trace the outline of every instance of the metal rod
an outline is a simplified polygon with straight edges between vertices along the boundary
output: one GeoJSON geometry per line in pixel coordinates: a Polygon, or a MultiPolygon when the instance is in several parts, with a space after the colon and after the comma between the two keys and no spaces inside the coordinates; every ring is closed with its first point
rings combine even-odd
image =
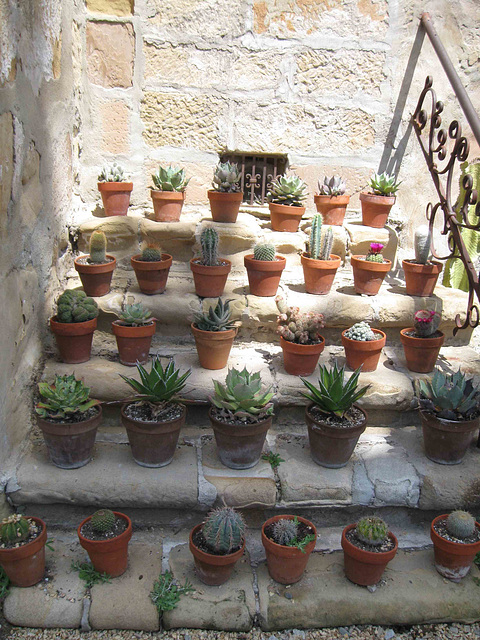
{"type": "Polygon", "coordinates": [[[441,63],[459,102],[471,127],[473,133],[480,146],[480,119],[449,57],[447,52],[435,30],[434,26],[429,13],[426,12],[421,15],[421,22],[441,63]]]}

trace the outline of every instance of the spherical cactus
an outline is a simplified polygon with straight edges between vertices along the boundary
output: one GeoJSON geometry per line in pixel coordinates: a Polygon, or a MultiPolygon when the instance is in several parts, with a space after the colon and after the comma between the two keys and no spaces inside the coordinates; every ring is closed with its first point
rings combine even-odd
{"type": "Polygon", "coordinates": [[[388,526],[381,518],[374,516],[368,516],[361,519],[356,525],[355,532],[358,539],[363,543],[375,546],[379,546],[386,540],[388,533],[388,526]]]}
{"type": "Polygon", "coordinates": [[[94,531],[100,533],[104,533],[108,532],[112,530],[115,524],[115,514],[110,510],[106,509],[102,509],[97,511],[92,515],[91,520],[91,525],[94,531]]]}
{"type": "Polygon", "coordinates": [[[84,291],[74,290],[67,290],[58,298],[57,305],[57,320],[64,323],[83,322],[96,318],[99,313],[98,306],[93,298],[87,297],[84,291]]]}
{"type": "Polygon", "coordinates": [[[441,319],[440,314],[432,310],[421,309],[415,313],[413,323],[416,335],[419,337],[428,337],[433,335],[438,329],[441,319]]]}
{"type": "Polygon", "coordinates": [[[463,539],[472,536],[475,530],[475,519],[472,515],[465,511],[458,510],[453,512],[446,518],[446,526],[449,534],[459,539],[463,539]]]}
{"type": "Polygon", "coordinates": [[[254,246],[254,259],[258,260],[267,261],[274,261],[275,257],[276,250],[273,244],[264,243],[260,243],[254,246]]]}
{"type": "Polygon", "coordinates": [[[4,543],[17,543],[26,540],[30,531],[30,524],[27,518],[17,514],[16,514],[4,519],[0,527],[0,540],[4,543]]]}
{"type": "Polygon", "coordinates": [[[293,519],[289,519],[283,518],[276,521],[273,526],[273,538],[276,543],[282,545],[286,546],[290,544],[297,538],[298,532],[298,523],[293,519]]]}
{"type": "Polygon", "coordinates": [[[212,227],[208,227],[203,230],[200,238],[202,251],[202,264],[206,266],[216,266],[218,263],[218,247],[219,237],[217,231],[212,227]]]}
{"type": "Polygon", "coordinates": [[[106,253],[107,239],[105,233],[102,231],[98,230],[93,232],[90,239],[89,250],[89,262],[97,264],[98,263],[104,263],[106,260],[106,253]]]}
{"type": "Polygon", "coordinates": [[[365,341],[369,341],[376,340],[377,337],[367,322],[363,321],[355,324],[346,331],[345,334],[346,337],[352,340],[365,341]]]}
{"type": "Polygon", "coordinates": [[[141,261],[154,262],[162,260],[162,252],[160,248],[152,246],[147,246],[142,250],[141,257],[141,261]]]}
{"type": "Polygon", "coordinates": [[[211,551],[218,554],[227,554],[231,552],[242,545],[244,539],[245,529],[245,522],[240,514],[230,507],[223,507],[211,511],[203,524],[202,531],[205,542],[211,551]]]}
{"type": "Polygon", "coordinates": [[[381,253],[384,247],[384,245],[380,243],[371,243],[369,251],[365,258],[365,260],[373,262],[383,263],[384,259],[381,253]]]}

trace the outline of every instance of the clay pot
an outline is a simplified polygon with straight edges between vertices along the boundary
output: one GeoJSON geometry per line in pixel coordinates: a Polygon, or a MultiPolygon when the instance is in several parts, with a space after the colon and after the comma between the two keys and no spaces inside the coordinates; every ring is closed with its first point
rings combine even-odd
{"type": "Polygon", "coordinates": [[[71,364],[75,364],[88,361],[90,358],[93,336],[93,334],[97,326],[97,318],[83,322],[75,323],[64,323],[58,322],[55,316],[50,319],[50,327],[55,336],[58,349],[60,353],[60,357],[63,362],[71,364]]]}
{"type": "Polygon", "coordinates": [[[4,570],[12,585],[16,587],[29,587],[34,585],[41,581],[44,576],[45,570],[45,546],[47,539],[47,530],[45,522],[38,517],[27,517],[42,527],[41,533],[33,540],[25,544],[15,548],[7,549],[0,549],[0,565],[4,570]]]}
{"type": "Polygon", "coordinates": [[[331,289],[337,270],[340,266],[341,262],[341,258],[335,254],[331,254],[329,260],[321,260],[309,258],[303,253],[300,260],[303,268],[305,284],[305,289],[307,293],[319,295],[325,295],[329,293],[331,289]]]}
{"type": "MultiPolygon", "coordinates": [[[[471,566],[476,555],[480,550],[480,541],[465,544],[458,542],[448,540],[439,535],[434,528],[436,523],[447,518],[449,514],[444,514],[434,518],[431,524],[430,536],[434,546],[434,550],[435,568],[442,576],[452,581],[457,583],[469,573],[471,566]]],[[[477,529],[480,529],[480,525],[477,521],[475,525],[477,529]]]]}
{"type": "Polygon", "coordinates": [[[131,258],[131,265],[135,272],[138,284],[141,292],[148,295],[159,294],[163,293],[165,290],[170,268],[172,264],[172,256],[166,253],[162,253],[162,261],[146,261],[140,260],[141,254],[137,254],[131,258]]]}
{"type": "Polygon", "coordinates": [[[311,456],[315,463],[328,468],[341,468],[347,464],[352,454],[360,436],[366,430],[367,417],[367,413],[357,405],[353,405],[363,413],[364,419],[362,423],[357,426],[338,428],[330,426],[327,422],[315,420],[310,412],[311,408],[315,405],[311,404],[305,408],[305,417],[307,422],[311,456]]]}
{"type": "Polygon", "coordinates": [[[218,297],[222,296],[228,276],[231,269],[231,262],[223,258],[221,259],[224,264],[217,266],[206,266],[199,263],[198,258],[190,259],[190,266],[193,276],[196,294],[201,297],[218,297]]]}
{"type": "Polygon", "coordinates": [[[63,423],[49,421],[37,415],[37,425],[42,431],[50,459],[55,466],[64,469],[76,469],[84,466],[91,460],[97,429],[102,419],[102,405],[97,405],[98,413],[87,420],[75,423],[63,423]]]}
{"type": "Polygon", "coordinates": [[[434,414],[426,411],[420,410],[425,452],[426,457],[436,463],[452,465],[461,463],[462,462],[475,434],[478,430],[480,425],[480,418],[476,418],[471,420],[459,421],[449,420],[438,417],[434,414]]]}
{"type": "Polygon", "coordinates": [[[243,199],[243,192],[238,192],[230,193],[224,192],[220,192],[213,190],[208,190],[207,194],[210,202],[210,206],[212,215],[212,219],[216,222],[227,223],[235,223],[238,215],[240,206],[243,199]]]}
{"type": "Polygon", "coordinates": [[[324,225],[340,226],[344,224],[343,223],[350,196],[346,195],[338,196],[318,195],[314,195],[314,202],[317,208],[317,212],[322,214],[324,225]]]}
{"type": "Polygon", "coordinates": [[[396,198],[395,196],[381,196],[362,192],[359,197],[361,202],[362,214],[362,225],[377,228],[384,228],[390,211],[395,202],[396,198]]]}
{"type": "Polygon", "coordinates": [[[227,364],[228,359],[233,343],[235,337],[238,329],[234,328],[224,331],[206,331],[198,329],[192,322],[191,328],[195,341],[200,364],[203,368],[211,370],[216,370],[224,368],[227,364]]]}
{"type": "Polygon", "coordinates": [[[275,256],[275,260],[271,261],[255,260],[253,254],[249,254],[244,257],[244,264],[247,270],[248,281],[249,281],[250,294],[262,297],[270,297],[275,296],[280,282],[281,276],[286,264],[286,259],[282,256],[275,256]]]}
{"type": "Polygon", "coordinates": [[[155,320],[152,320],[150,324],[139,326],[129,326],[123,325],[118,319],[112,323],[112,330],[115,335],[121,364],[128,366],[134,366],[138,363],[145,364],[148,360],[149,353],[153,335],[155,334],[156,326],[155,320]]]}
{"type": "Polygon", "coordinates": [[[443,266],[440,262],[432,261],[427,264],[419,264],[412,260],[403,260],[402,265],[405,274],[406,292],[408,295],[419,296],[432,296],[439,275],[442,270],[443,266]]]}
{"type": "MultiPolygon", "coordinates": [[[[315,548],[316,540],[311,541],[305,548],[303,552],[298,548],[281,545],[276,543],[265,535],[265,528],[281,519],[286,519],[293,520],[295,516],[291,515],[278,515],[269,519],[263,524],[261,532],[262,543],[265,548],[268,572],[272,579],[281,584],[292,584],[298,582],[302,577],[309,559],[310,555],[315,548]]],[[[298,516],[298,521],[308,525],[313,531],[315,538],[317,537],[317,531],[313,523],[304,518],[298,516]]]]}
{"type": "Polygon", "coordinates": [[[179,222],[181,213],[185,199],[185,192],[173,192],[151,189],[151,195],[154,211],[155,222],[179,222]]]}
{"type": "Polygon", "coordinates": [[[272,416],[269,416],[257,423],[248,425],[241,425],[229,424],[216,419],[212,414],[212,407],[209,411],[209,416],[214,433],[218,455],[222,464],[231,469],[247,469],[256,465],[260,459],[267,432],[272,423],[272,416]]]}
{"type": "Polygon", "coordinates": [[[100,297],[109,293],[113,274],[116,267],[116,259],[112,256],[107,254],[106,257],[110,262],[102,264],[83,264],[79,261],[86,256],[75,257],[74,263],[75,269],[79,274],[83,288],[87,296],[96,297],[100,297]]]}
{"type": "Polygon", "coordinates": [[[305,212],[305,207],[301,207],[297,206],[276,204],[270,202],[269,207],[271,223],[271,227],[273,231],[290,232],[294,232],[298,231],[299,224],[305,212]]]}
{"type": "Polygon", "coordinates": [[[354,254],[351,258],[351,263],[353,271],[355,292],[358,293],[372,296],[377,294],[382,284],[386,274],[391,269],[392,261],[385,259],[383,263],[379,263],[371,261],[367,261],[364,256],[354,254]]]}
{"type": "Polygon", "coordinates": [[[174,420],[163,422],[145,422],[131,419],[125,413],[125,409],[129,404],[124,404],[121,410],[121,416],[122,424],[126,429],[133,457],[136,463],[141,466],[155,468],[166,466],[172,461],[176,448],[181,429],[185,422],[186,414],[186,407],[182,405],[182,415],[174,420]]]}
{"type": "Polygon", "coordinates": [[[407,335],[407,332],[413,332],[414,328],[411,327],[400,330],[400,339],[403,347],[407,368],[411,371],[422,373],[427,373],[433,371],[439,354],[440,349],[444,342],[444,334],[438,331],[441,335],[434,337],[424,337],[420,338],[407,335]]]}
{"type": "Polygon", "coordinates": [[[96,571],[100,573],[105,573],[112,577],[116,577],[121,575],[126,571],[128,563],[128,544],[132,536],[132,524],[130,518],[126,515],[122,513],[114,511],[115,516],[125,519],[128,526],[121,534],[114,538],[106,540],[90,540],[81,534],[81,530],[84,524],[88,522],[91,518],[90,516],[81,522],[77,529],[80,545],[86,550],[93,565],[96,571]]]}
{"type": "Polygon", "coordinates": [[[325,346],[325,342],[324,338],[320,336],[321,340],[318,344],[299,344],[284,339],[283,336],[280,336],[280,344],[282,348],[284,365],[285,371],[289,374],[299,376],[308,376],[313,373],[317,365],[320,355],[323,351],[325,346]]]}
{"type": "Polygon", "coordinates": [[[102,198],[103,205],[106,217],[115,216],[123,216],[127,215],[128,209],[130,202],[131,191],[133,190],[133,183],[129,182],[98,182],[97,186],[102,198]]]}
{"type": "Polygon", "coordinates": [[[236,563],[244,553],[245,547],[245,540],[242,547],[233,553],[225,555],[218,555],[207,553],[196,547],[193,541],[193,537],[202,526],[202,524],[198,524],[191,530],[189,538],[189,547],[194,559],[195,566],[198,577],[205,584],[214,586],[218,586],[225,583],[230,577],[236,563]]]}
{"type": "Polygon", "coordinates": [[[383,331],[376,329],[372,329],[377,336],[377,340],[367,341],[363,341],[351,339],[345,336],[346,330],[343,331],[341,335],[342,344],[345,350],[347,364],[350,369],[355,370],[362,365],[362,372],[372,372],[376,370],[380,358],[381,352],[385,345],[386,341],[386,335],[383,331]]]}
{"type": "Polygon", "coordinates": [[[366,586],[373,585],[379,582],[387,565],[395,557],[398,547],[398,542],[394,534],[389,531],[388,534],[389,538],[393,540],[395,544],[394,548],[386,552],[373,552],[364,550],[356,546],[349,541],[346,536],[347,532],[356,527],[356,523],[349,525],[343,529],[341,543],[344,553],[344,565],[346,577],[352,582],[356,584],[366,586]]]}

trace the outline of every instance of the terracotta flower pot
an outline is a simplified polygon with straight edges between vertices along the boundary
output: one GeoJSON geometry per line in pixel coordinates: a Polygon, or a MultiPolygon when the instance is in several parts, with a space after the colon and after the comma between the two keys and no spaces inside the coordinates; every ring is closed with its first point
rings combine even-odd
{"type": "Polygon", "coordinates": [[[255,260],[253,254],[244,256],[244,264],[247,270],[248,281],[249,281],[250,294],[262,297],[270,297],[275,296],[280,282],[281,276],[286,264],[286,259],[282,256],[275,256],[275,260],[271,261],[255,260]]]}
{"type": "Polygon", "coordinates": [[[206,266],[197,262],[197,258],[190,259],[190,266],[193,276],[196,294],[201,297],[218,297],[222,296],[231,267],[231,262],[223,258],[221,259],[224,264],[217,266],[206,266]]]}
{"type": "Polygon", "coordinates": [[[200,364],[203,368],[211,370],[216,370],[224,368],[227,364],[228,359],[233,343],[235,337],[238,329],[234,328],[224,331],[206,331],[198,329],[192,322],[191,328],[195,341],[200,364]]]}
{"type": "Polygon", "coordinates": [[[155,221],[160,222],[175,222],[179,221],[185,198],[185,192],[173,192],[151,189],[151,195],[154,211],[155,221]]]}
{"type": "Polygon", "coordinates": [[[218,455],[222,464],[231,469],[247,469],[256,465],[260,459],[268,430],[271,426],[272,422],[272,416],[269,416],[257,423],[248,425],[241,425],[229,424],[216,419],[213,415],[212,408],[209,411],[209,416],[214,433],[218,455]]]}
{"type": "Polygon", "coordinates": [[[34,585],[41,581],[44,576],[45,570],[45,546],[47,539],[47,530],[45,522],[38,517],[27,517],[42,528],[41,533],[36,538],[21,546],[9,549],[0,549],[0,565],[4,570],[12,585],[18,587],[29,587],[34,585]]]}
{"type": "Polygon", "coordinates": [[[121,410],[121,416],[122,424],[126,429],[133,457],[136,463],[145,467],[156,468],[168,465],[173,459],[181,429],[185,422],[186,414],[186,407],[182,405],[182,415],[174,420],[163,422],[145,422],[129,418],[125,413],[126,403],[121,410]]]}
{"type": "MultiPolygon", "coordinates": [[[[435,568],[442,576],[452,581],[457,583],[469,573],[471,566],[476,555],[480,550],[480,541],[466,544],[445,539],[436,532],[434,527],[436,523],[447,518],[449,514],[444,514],[434,518],[431,524],[430,536],[434,546],[434,550],[435,568]]],[[[480,529],[480,525],[477,521],[475,524],[477,530],[480,529]]]]}
{"type": "Polygon", "coordinates": [[[126,326],[121,324],[121,321],[117,320],[112,323],[112,331],[116,338],[120,362],[127,366],[134,366],[138,363],[145,364],[148,360],[149,353],[153,335],[155,334],[156,326],[155,320],[152,320],[150,324],[139,326],[126,326]]]}
{"type": "Polygon", "coordinates": [[[362,225],[377,228],[383,228],[386,224],[389,213],[396,200],[396,196],[381,196],[362,192],[359,197],[361,202],[362,214],[362,225]]]}
{"type": "Polygon", "coordinates": [[[317,212],[322,214],[324,225],[340,226],[344,224],[343,223],[350,196],[346,195],[338,196],[318,195],[314,195],[314,202],[317,208],[317,212]]]}
{"type": "Polygon", "coordinates": [[[307,293],[319,295],[325,295],[329,293],[331,289],[336,273],[341,263],[341,258],[335,254],[331,254],[329,260],[321,260],[309,258],[303,253],[300,260],[303,268],[305,284],[305,289],[307,293]]]}
{"type": "Polygon", "coordinates": [[[406,292],[408,295],[419,296],[432,296],[439,275],[442,270],[443,266],[440,262],[432,261],[427,264],[419,264],[412,260],[403,260],[402,265],[405,274],[406,292]]]}
{"type": "Polygon", "coordinates": [[[273,231],[290,232],[294,232],[298,231],[299,224],[305,212],[305,207],[269,203],[269,209],[270,213],[271,225],[273,231]]]}
{"type": "Polygon", "coordinates": [[[210,206],[212,215],[212,219],[216,222],[229,223],[235,223],[238,215],[240,206],[243,199],[243,192],[237,192],[230,193],[224,192],[220,192],[213,190],[208,190],[207,194],[210,202],[210,206]]]}
{"type": "Polygon", "coordinates": [[[245,547],[245,541],[240,549],[230,554],[222,555],[217,555],[208,553],[196,547],[193,541],[193,537],[202,526],[202,524],[198,524],[191,530],[189,538],[189,547],[194,559],[195,566],[198,577],[205,584],[214,586],[218,586],[225,583],[230,577],[236,563],[244,553],[245,547]]]}
{"type": "Polygon", "coordinates": [[[411,371],[422,373],[427,373],[433,371],[439,354],[440,349],[444,342],[444,334],[439,331],[440,335],[436,337],[425,337],[419,338],[407,335],[407,332],[413,332],[414,328],[411,327],[400,330],[400,339],[403,347],[407,368],[411,371]]]}
{"type": "Polygon", "coordinates": [[[331,426],[325,421],[316,421],[310,412],[314,404],[311,404],[305,408],[305,414],[308,430],[311,456],[315,463],[328,468],[341,468],[347,464],[352,454],[360,436],[366,430],[367,417],[367,413],[357,405],[353,405],[363,413],[364,419],[362,423],[357,426],[337,428],[331,426]]]}
{"type": "Polygon", "coordinates": [[[75,364],[85,362],[90,359],[93,336],[93,334],[97,326],[97,318],[83,322],[75,323],[64,323],[58,322],[55,316],[50,319],[50,327],[55,336],[61,359],[64,363],[75,364]]]}
{"type": "Polygon", "coordinates": [[[361,255],[354,255],[350,257],[353,271],[355,292],[360,294],[371,295],[376,295],[380,289],[386,274],[391,269],[392,261],[385,259],[383,263],[368,261],[361,255]]]}
{"type": "Polygon", "coordinates": [[[393,540],[395,544],[394,548],[389,551],[383,552],[373,552],[361,549],[350,542],[346,537],[346,533],[356,527],[356,523],[349,525],[343,529],[341,543],[344,553],[344,565],[346,577],[351,581],[357,584],[365,586],[373,585],[379,582],[384,572],[387,565],[395,556],[398,548],[398,542],[394,534],[389,531],[388,534],[389,538],[393,540]]]}
{"type": "Polygon", "coordinates": [[[162,261],[146,261],[140,260],[141,254],[137,254],[131,258],[131,265],[134,270],[140,290],[143,294],[151,295],[161,293],[165,291],[170,268],[172,264],[172,256],[166,253],[162,253],[162,261]]]}
{"type": "Polygon", "coordinates": [[[131,191],[133,190],[133,182],[98,182],[97,186],[102,198],[103,205],[106,217],[113,216],[123,216],[127,215],[130,202],[131,191]]]}
{"type": "Polygon", "coordinates": [[[325,346],[325,340],[321,336],[321,342],[312,345],[300,344],[286,340],[280,335],[280,344],[282,348],[284,365],[285,371],[289,374],[299,376],[308,376],[313,373],[317,365],[320,355],[323,351],[325,346]]]}
{"type": "Polygon", "coordinates": [[[461,463],[462,462],[475,434],[478,430],[480,425],[480,418],[462,421],[456,421],[439,418],[434,414],[426,411],[420,410],[425,452],[426,457],[436,463],[452,465],[461,463]]]}
{"type": "Polygon", "coordinates": [[[80,545],[86,550],[93,565],[96,571],[100,573],[106,573],[113,578],[121,575],[126,571],[128,563],[128,544],[132,536],[132,524],[130,518],[126,515],[122,513],[114,511],[115,515],[124,519],[127,523],[127,528],[117,537],[105,540],[90,540],[82,535],[81,530],[84,524],[88,522],[91,518],[90,516],[81,522],[77,529],[80,545]]]}
{"type": "Polygon", "coordinates": [[[376,370],[380,358],[381,352],[385,345],[386,341],[386,335],[383,331],[376,329],[372,329],[377,336],[377,340],[365,341],[351,339],[345,336],[346,330],[343,331],[341,335],[342,344],[345,350],[347,364],[350,369],[355,370],[362,365],[362,372],[372,372],[376,370]]]}
{"type": "Polygon", "coordinates": [[[96,297],[100,297],[109,293],[113,274],[116,267],[116,259],[112,256],[107,254],[106,258],[111,261],[104,264],[83,264],[79,261],[86,256],[80,256],[74,259],[75,270],[79,273],[83,288],[87,296],[96,297]]]}
{"type": "Polygon", "coordinates": [[[71,423],[52,422],[36,415],[37,425],[41,429],[50,459],[55,466],[64,469],[75,469],[84,466],[91,460],[97,429],[102,419],[102,406],[97,404],[98,413],[90,418],[81,422],[71,423]]]}
{"type": "MultiPolygon", "coordinates": [[[[298,582],[302,577],[311,554],[315,547],[316,539],[307,544],[303,552],[298,548],[281,545],[276,543],[265,535],[265,528],[281,519],[286,519],[293,520],[295,516],[291,515],[278,515],[269,519],[263,524],[261,532],[262,543],[265,548],[268,572],[272,579],[281,584],[292,584],[298,582]]],[[[313,534],[317,537],[317,531],[313,523],[304,518],[298,516],[298,521],[307,525],[313,530],[313,534]]]]}

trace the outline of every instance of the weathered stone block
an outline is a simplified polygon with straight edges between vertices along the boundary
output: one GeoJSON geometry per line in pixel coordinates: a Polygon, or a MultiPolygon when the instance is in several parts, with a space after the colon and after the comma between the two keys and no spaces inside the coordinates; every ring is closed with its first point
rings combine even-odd
{"type": "MultiPolygon", "coordinates": [[[[316,211],[316,207],[313,203],[313,195],[318,193],[318,180],[323,181],[324,176],[330,177],[335,175],[343,177],[347,184],[346,194],[351,196],[346,212],[345,220],[346,222],[359,217],[360,204],[359,197],[359,193],[364,190],[372,174],[371,170],[365,167],[349,167],[336,164],[332,161],[332,164],[310,165],[301,165],[297,163],[295,172],[304,180],[306,181],[309,189],[309,199],[307,200],[310,208],[316,211]]],[[[345,226],[341,228],[346,232],[345,226]]]]}
{"type": "Polygon", "coordinates": [[[7,208],[11,198],[11,194],[14,164],[14,159],[13,138],[14,134],[13,127],[13,117],[10,112],[6,112],[0,115],[0,229],[4,229],[7,222],[7,208]]]}
{"type": "Polygon", "coordinates": [[[78,246],[81,252],[88,253],[90,237],[93,231],[100,230],[104,232],[107,238],[107,251],[113,253],[116,257],[117,253],[134,255],[137,251],[138,247],[137,232],[139,222],[138,219],[130,216],[113,216],[105,219],[99,218],[94,218],[80,225],[79,230],[79,239],[78,246]]]}
{"type": "Polygon", "coordinates": [[[392,261],[392,268],[395,268],[395,260],[397,248],[397,236],[393,228],[387,226],[382,229],[378,229],[362,225],[361,221],[345,223],[345,228],[350,238],[349,247],[349,251],[351,255],[366,255],[370,248],[370,243],[377,242],[383,244],[382,256],[392,261]]]}
{"type": "Polygon", "coordinates": [[[142,241],[146,243],[151,243],[158,244],[164,252],[171,254],[177,260],[188,261],[194,256],[192,251],[195,240],[195,231],[197,223],[197,216],[193,215],[186,215],[182,213],[180,222],[172,223],[158,223],[152,220],[145,218],[140,220],[139,230],[142,241]]]}
{"type": "Polygon", "coordinates": [[[86,0],[86,5],[88,10],[94,13],[101,13],[118,16],[125,16],[133,14],[134,8],[134,0],[86,0]]]}
{"type": "Polygon", "coordinates": [[[38,217],[43,205],[43,189],[40,180],[40,155],[36,149],[32,141],[25,156],[22,172],[22,189],[20,197],[20,210],[23,222],[31,229],[38,223],[38,217]]]}
{"type": "Polygon", "coordinates": [[[109,101],[102,103],[99,107],[100,117],[102,125],[101,135],[102,137],[102,150],[115,154],[129,153],[130,145],[130,110],[126,103],[121,101],[109,101]]]}
{"type": "Polygon", "coordinates": [[[129,23],[122,23],[96,22],[88,21],[86,31],[87,67],[89,81],[94,84],[109,88],[119,87],[126,88],[132,86],[134,60],[135,40],[133,26],[129,23]]]}

